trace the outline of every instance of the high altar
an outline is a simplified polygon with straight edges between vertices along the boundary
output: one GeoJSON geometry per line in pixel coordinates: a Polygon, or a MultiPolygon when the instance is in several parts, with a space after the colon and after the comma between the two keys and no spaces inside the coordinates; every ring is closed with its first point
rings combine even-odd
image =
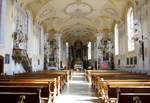
{"type": "Polygon", "coordinates": [[[69,52],[70,52],[69,55],[71,63],[71,66],[70,67],[75,70],[83,70],[84,68],[84,61],[88,60],[87,59],[87,45],[83,45],[82,41],[78,40],[73,43],[75,44],[71,46],[69,52]]]}
{"type": "Polygon", "coordinates": [[[74,62],[74,69],[77,70],[81,70],[82,72],[83,68],[83,62],[80,58],[76,58],[78,59],[74,62]]]}

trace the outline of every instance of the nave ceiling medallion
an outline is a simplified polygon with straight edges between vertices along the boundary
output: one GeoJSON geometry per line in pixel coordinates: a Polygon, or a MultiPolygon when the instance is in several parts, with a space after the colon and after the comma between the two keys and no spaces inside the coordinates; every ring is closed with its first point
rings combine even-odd
{"type": "Polygon", "coordinates": [[[80,1],[82,0],[77,0],[74,2],[69,4],[64,8],[64,12],[69,15],[73,17],[81,17],[86,16],[91,13],[92,13],[93,9],[93,7],[87,3],[85,2],[80,1]]]}

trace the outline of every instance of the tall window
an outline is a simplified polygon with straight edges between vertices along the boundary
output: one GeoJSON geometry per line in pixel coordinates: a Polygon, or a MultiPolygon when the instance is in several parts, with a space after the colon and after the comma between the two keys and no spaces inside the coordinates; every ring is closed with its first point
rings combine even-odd
{"type": "Polygon", "coordinates": [[[0,44],[2,40],[1,39],[2,39],[1,26],[1,21],[2,17],[1,19],[2,13],[2,0],[0,0],[0,42],[0,44]]]}
{"type": "Polygon", "coordinates": [[[133,25],[134,27],[133,20],[133,8],[129,8],[127,15],[127,21],[128,35],[128,51],[133,51],[134,49],[134,41],[132,40],[133,36],[133,25]]]}
{"type": "Polygon", "coordinates": [[[92,47],[91,42],[89,42],[88,45],[88,60],[92,59],[91,58],[91,45],[92,47]]]}
{"type": "Polygon", "coordinates": [[[115,34],[114,32],[115,36],[115,55],[118,55],[119,54],[119,50],[118,37],[119,39],[118,35],[119,37],[118,32],[118,25],[116,23],[114,30],[115,34]]]}
{"type": "Polygon", "coordinates": [[[69,44],[70,43],[66,42],[66,56],[67,60],[69,56],[69,44]]]}

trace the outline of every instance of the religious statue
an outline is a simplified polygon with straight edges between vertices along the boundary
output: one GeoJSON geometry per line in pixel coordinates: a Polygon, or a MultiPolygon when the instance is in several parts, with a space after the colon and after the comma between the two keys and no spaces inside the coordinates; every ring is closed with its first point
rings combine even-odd
{"type": "Polygon", "coordinates": [[[13,33],[14,44],[14,48],[25,49],[27,40],[27,36],[22,32],[22,25],[20,25],[20,29],[19,27],[16,32],[13,33]]]}
{"type": "Polygon", "coordinates": [[[108,41],[107,46],[107,50],[110,54],[111,52],[112,54],[113,46],[111,41],[108,41]]]}

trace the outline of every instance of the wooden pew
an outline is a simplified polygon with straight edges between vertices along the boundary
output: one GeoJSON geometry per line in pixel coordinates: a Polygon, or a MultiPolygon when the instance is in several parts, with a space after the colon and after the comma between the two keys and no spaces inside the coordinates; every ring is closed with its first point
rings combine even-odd
{"type": "MultiPolygon", "coordinates": [[[[41,97],[39,96],[41,99],[45,99],[48,101],[51,101],[48,103],[51,103],[55,101],[55,94],[60,94],[58,93],[63,91],[62,90],[64,87],[65,83],[69,80],[70,72],[68,71],[39,71],[41,72],[27,73],[17,74],[14,76],[1,76],[0,79],[0,89],[1,89],[5,90],[1,92],[1,94],[5,93],[6,94],[10,93],[10,97],[11,97],[13,93],[15,97],[18,93],[18,95],[25,92],[22,92],[23,88],[25,88],[27,97],[32,97],[27,95],[29,94],[35,94],[37,98],[38,97],[37,94],[41,94],[41,97]],[[50,79],[55,79],[54,85],[52,86],[53,83],[49,83],[50,81],[50,79]],[[30,90],[34,90],[34,92],[32,93],[30,93],[30,90]],[[49,94],[46,96],[46,99],[44,93],[45,94],[49,94]],[[48,98],[50,99],[47,100],[47,98],[48,98]],[[17,89],[17,88],[21,88],[19,89],[17,89]],[[9,88],[9,92],[8,90],[9,88]],[[39,88],[41,89],[38,89],[39,88]],[[49,91],[51,92],[48,92],[49,91]]],[[[34,102],[36,103],[40,103],[41,102],[39,98],[39,101],[34,102]]],[[[22,94],[21,96],[23,97],[22,94]]],[[[31,103],[31,101],[29,102],[31,103]]]]}
{"type": "MultiPolygon", "coordinates": [[[[26,102],[27,103],[41,103],[41,101],[46,99],[49,103],[52,103],[55,95],[55,90],[56,78],[52,78],[54,79],[47,79],[49,80],[41,79],[42,80],[34,79],[4,79],[0,80],[0,94],[2,95],[4,95],[8,96],[9,94],[10,98],[12,96],[17,96],[15,95],[19,96],[22,95],[27,97],[26,102]],[[32,95],[36,98],[30,98],[31,96],[32,95]],[[35,101],[32,101],[33,100],[35,101]]],[[[2,98],[1,98],[0,101],[4,99],[2,98]]]]}
{"type": "Polygon", "coordinates": [[[112,73],[114,74],[110,73],[105,73],[107,74],[97,74],[99,75],[93,74],[92,77],[92,85],[95,89],[97,87],[97,83],[99,78],[109,78],[109,79],[113,78],[117,78],[117,79],[119,78],[122,79],[120,78],[125,79],[132,78],[130,79],[134,78],[138,78],[136,79],[141,78],[146,79],[150,77],[144,75],[138,74],[124,73],[112,73]]]}
{"type": "Polygon", "coordinates": [[[110,73],[115,72],[120,72],[116,70],[85,70],[85,76],[88,82],[91,83],[91,74],[94,73],[104,73],[107,72],[105,73],[112,72],[110,73]]]}
{"type": "Polygon", "coordinates": [[[133,99],[133,97],[138,96],[141,98],[142,96],[142,99],[143,103],[149,99],[150,95],[150,79],[142,79],[138,78],[137,80],[137,78],[133,79],[134,78],[129,78],[121,79],[120,81],[120,78],[116,79],[112,78],[108,79],[109,78],[105,79],[106,78],[99,80],[99,92],[98,92],[101,96],[102,97],[110,101],[110,100],[115,98],[120,103],[132,103],[133,99]],[[126,97],[126,101],[125,99],[126,97]],[[146,96],[148,97],[145,97],[146,96]]]}
{"type": "MultiPolygon", "coordinates": [[[[67,83],[70,77],[71,73],[71,71],[69,70],[44,70],[46,71],[41,71],[29,73],[23,73],[22,75],[26,74],[24,75],[31,74],[41,74],[39,73],[46,74],[51,74],[49,75],[55,74],[60,75],[64,75],[65,79],[65,80],[67,83]]],[[[21,74],[17,74],[15,75],[19,75],[21,74]]]]}
{"type": "MultiPolygon", "coordinates": [[[[102,90],[105,89],[105,94],[106,92],[105,97],[107,94],[108,98],[116,98],[116,100],[120,103],[132,103],[133,101],[133,96],[139,96],[141,99],[141,96],[146,96],[144,95],[148,96],[148,98],[144,98],[142,102],[145,103],[147,103],[145,102],[149,99],[150,95],[150,81],[149,83],[147,82],[141,82],[143,83],[139,82],[107,82],[105,88],[101,88],[102,90]],[[108,87],[106,87],[107,85],[108,87]],[[108,88],[108,90],[106,89],[108,88]]],[[[103,85],[105,85],[104,83],[103,85]]]]}
{"type": "Polygon", "coordinates": [[[112,72],[108,73],[92,73],[91,76],[92,80],[91,78],[91,83],[94,88],[96,87],[97,83],[97,79],[102,78],[107,78],[105,77],[112,78],[130,78],[128,77],[134,78],[138,77],[139,78],[145,78],[143,79],[149,78],[149,77],[143,74],[130,73],[126,73],[125,71],[125,73],[121,72],[111,73],[112,72]]]}
{"type": "Polygon", "coordinates": [[[101,99],[102,101],[100,102],[108,103],[132,103],[133,101],[133,99],[141,98],[144,103],[147,103],[144,101],[147,101],[149,97],[150,93],[150,77],[143,74],[132,73],[124,72],[112,71],[114,72],[106,71],[104,72],[92,72],[91,75],[92,79],[92,83],[97,90],[97,94],[101,99]],[[128,99],[128,102],[127,101],[128,99]]]}
{"type": "Polygon", "coordinates": [[[28,75],[26,76],[31,75],[36,75],[37,73],[37,75],[41,74],[45,74],[46,76],[46,74],[51,75],[60,75],[64,78],[62,79],[66,81],[64,82],[68,82],[71,74],[69,70],[44,70],[46,71],[41,71],[30,73],[24,73],[20,75],[21,74],[16,74],[16,76],[19,75],[20,76],[24,75],[24,76],[28,75]]]}
{"type": "Polygon", "coordinates": [[[52,78],[56,78],[56,85],[57,89],[56,92],[57,90],[57,95],[59,95],[62,91],[64,87],[65,84],[64,79],[61,78],[63,78],[62,75],[60,75],[54,74],[56,75],[52,74],[54,75],[46,74],[29,74],[27,75],[21,75],[17,76],[17,78],[24,79],[28,79],[32,78],[30,79],[37,78],[41,79],[52,78]]]}
{"type": "MultiPolygon", "coordinates": [[[[109,74],[107,75],[113,74],[111,75],[118,74],[126,74],[124,75],[129,74],[136,74],[138,73],[133,73],[129,72],[131,73],[127,72],[123,72],[116,70],[86,70],[85,73],[85,75],[87,79],[90,84],[92,83],[92,75],[96,75],[94,76],[98,75],[96,76],[103,74],[101,75],[106,75],[109,74]]],[[[143,75],[145,75],[144,72],[143,75]]]]}
{"type": "MultiPolygon", "coordinates": [[[[23,74],[19,75],[21,74],[17,75],[19,74],[15,75],[20,78],[20,77],[24,76],[22,77],[28,77],[32,75],[33,76],[38,76],[38,78],[40,74],[44,75],[41,77],[46,77],[49,76],[47,77],[51,76],[56,77],[60,76],[60,80],[58,80],[58,84],[57,87],[58,85],[60,89],[58,89],[60,93],[61,93],[64,88],[64,86],[65,86],[67,81],[69,80],[70,76],[70,71],[66,70],[60,71],[53,70],[55,71],[44,71],[42,72],[28,73],[23,74]]],[[[59,94],[58,92],[57,94],[59,94]]]]}

